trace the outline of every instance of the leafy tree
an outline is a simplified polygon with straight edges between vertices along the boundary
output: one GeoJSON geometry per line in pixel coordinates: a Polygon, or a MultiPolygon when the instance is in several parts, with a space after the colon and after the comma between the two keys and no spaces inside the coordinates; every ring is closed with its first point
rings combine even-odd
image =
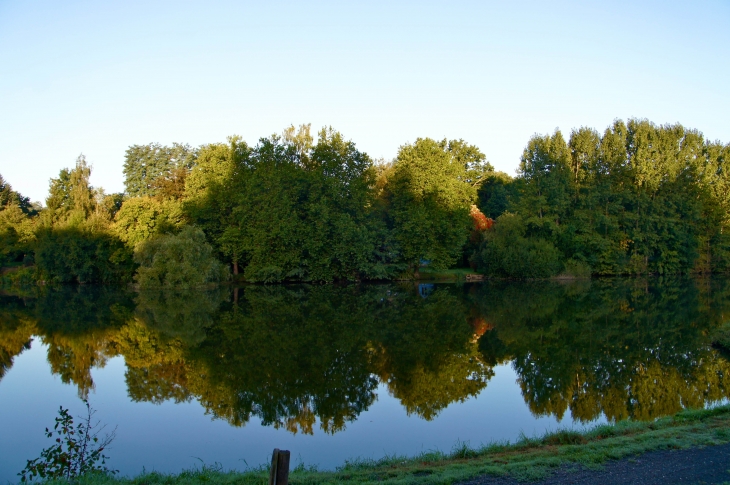
{"type": "Polygon", "coordinates": [[[249,169],[248,161],[250,150],[247,144],[238,137],[228,138],[228,144],[212,144],[201,147],[196,164],[185,182],[185,192],[184,209],[194,223],[203,229],[219,254],[231,262],[234,275],[239,273],[239,263],[245,263],[247,257],[242,242],[242,232],[246,223],[233,213],[239,197],[244,197],[246,175],[249,169]]]}
{"type": "Polygon", "coordinates": [[[256,147],[251,148],[233,136],[227,145],[210,145],[201,149],[198,164],[187,179],[185,208],[192,220],[204,230],[219,252],[232,263],[234,275],[242,265],[246,280],[269,282],[288,280],[318,281],[351,280],[385,275],[376,248],[376,227],[380,221],[372,215],[374,172],[370,158],[332,129],[322,130],[315,146],[308,125],[302,125],[298,131],[292,126],[281,136],[261,139],[256,147]]]}
{"type": "Polygon", "coordinates": [[[485,177],[478,190],[478,203],[481,210],[488,218],[495,219],[511,208],[516,203],[519,194],[517,186],[517,181],[504,172],[495,172],[485,177]]]}
{"type": "Polygon", "coordinates": [[[570,204],[571,182],[570,151],[560,131],[556,130],[552,136],[542,136],[536,135],[531,138],[522,155],[518,171],[524,182],[520,199],[520,206],[518,211],[524,218],[530,234],[551,240],[559,230],[561,222],[567,214],[570,204]]]}
{"type": "Polygon", "coordinates": [[[125,178],[125,191],[130,197],[143,196],[152,196],[161,191],[165,195],[179,196],[181,187],[180,179],[184,180],[184,174],[194,166],[198,151],[187,145],[175,143],[170,147],[154,143],[146,145],[132,145],[126,151],[123,171],[125,178]]]}
{"type": "Polygon", "coordinates": [[[183,227],[186,221],[181,204],[173,200],[161,201],[155,198],[147,197],[134,197],[126,200],[116,214],[112,230],[120,239],[131,247],[159,235],[171,233],[176,231],[183,227]]]}
{"type": "Polygon", "coordinates": [[[18,206],[24,213],[28,214],[34,212],[33,208],[28,197],[23,196],[19,193],[13,190],[11,185],[0,175],[0,211],[1,211],[10,206],[18,206]]]}
{"type": "Polygon", "coordinates": [[[70,226],[83,226],[90,218],[92,224],[96,222],[92,216],[96,213],[97,199],[100,192],[92,187],[89,182],[92,167],[87,163],[85,156],[80,154],[73,169],[61,169],[58,178],[51,179],[48,198],[46,200],[47,209],[41,215],[44,220],[44,226],[49,227],[60,224],[70,226]]]}
{"type": "Polygon", "coordinates": [[[9,205],[0,211],[0,267],[10,263],[24,261],[28,262],[32,260],[33,246],[35,239],[36,220],[30,217],[17,205],[9,205]]]}
{"type": "Polygon", "coordinates": [[[302,241],[303,249],[301,266],[307,281],[359,280],[363,277],[384,276],[383,269],[377,267],[374,221],[369,215],[369,209],[372,205],[375,174],[370,157],[358,150],[353,142],[345,140],[341,134],[329,128],[320,131],[317,143],[303,162],[307,184],[305,210],[301,217],[305,233],[302,241]]]}
{"type": "Polygon", "coordinates": [[[436,141],[427,138],[416,140],[415,144],[402,146],[394,165],[394,172],[388,184],[391,205],[389,210],[393,231],[403,257],[413,270],[417,269],[422,260],[428,260],[434,268],[445,268],[455,263],[469,234],[471,224],[469,210],[476,197],[476,186],[490,167],[486,163],[483,155],[475,147],[465,144],[462,140],[436,141]]]}

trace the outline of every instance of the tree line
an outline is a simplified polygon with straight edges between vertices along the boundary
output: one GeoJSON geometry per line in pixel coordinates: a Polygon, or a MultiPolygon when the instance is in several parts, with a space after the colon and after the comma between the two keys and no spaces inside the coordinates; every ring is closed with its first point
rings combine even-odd
{"type": "Polygon", "coordinates": [[[83,156],[51,181],[45,207],[32,204],[0,177],[0,266],[25,265],[33,268],[19,271],[15,277],[56,283],[136,283],[141,287],[199,287],[233,276],[251,282],[324,282],[415,278],[424,265],[437,269],[465,266],[494,277],[543,278],[564,274],[573,276],[726,272],[730,266],[729,216],[730,182],[727,171],[730,145],[708,141],[697,130],[633,119],[615,122],[601,134],[590,128],[573,129],[567,142],[561,133],[532,136],[524,150],[516,178],[494,170],[478,147],[461,140],[418,139],[401,147],[393,161],[375,161],[330,127],[318,132],[316,143],[308,125],[291,127],[252,146],[238,137],[202,146],[149,144],[129,146],[124,161],[125,192],[111,195],[89,184],[91,168],[83,156]]]}

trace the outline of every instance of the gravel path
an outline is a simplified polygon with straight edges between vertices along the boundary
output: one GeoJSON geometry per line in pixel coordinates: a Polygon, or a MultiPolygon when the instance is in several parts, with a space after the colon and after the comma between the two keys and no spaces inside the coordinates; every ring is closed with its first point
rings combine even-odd
{"type": "MultiPolygon", "coordinates": [[[[706,484],[730,483],[730,444],[682,450],[662,451],[651,452],[634,457],[606,463],[602,470],[588,470],[584,468],[561,469],[545,479],[535,482],[529,482],[531,485],[588,484],[628,485],[706,484]]],[[[525,485],[525,482],[519,482],[513,479],[507,479],[484,476],[461,485],[525,485]]]]}

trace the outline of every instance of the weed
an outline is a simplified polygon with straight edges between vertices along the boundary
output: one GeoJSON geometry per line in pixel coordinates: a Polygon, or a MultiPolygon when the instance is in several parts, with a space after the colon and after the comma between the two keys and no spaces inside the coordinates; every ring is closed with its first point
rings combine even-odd
{"type": "Polygon", "coordinates": [[[556,432],[546,434],[542,440],[544,444],[551,445],[566,445],[583,444],[587,442],[587,439],[579,432],[572,430],[560,430],[556,432]]]}
{"type": "Polygon", "coordinates": [[[21,478],[21,482],[31,481],[36,478],[57,478],[74,479],[91,472],[98,472],[106,474],[116,474],[116,470],[110,470],[105,466],[107,457],[102,452],[114,441],[116,428],[110,433],[100,438],[99,433],[106,427],[98,422],[91,422],[96,411],[92,409],[88,401],[84,400],[87,412],[85,417],[78,417],[82,421],[74,426],[74,421],[68,410],[60,407],[53,430],[45,429],[45,433],[48,438],[52,438],[56,435],[55,444],[43,450],[40,457],[32,460],[28,460],[25,468],[18,474],[21,478]]]}
{"type": "Polygon", "coordinates": [[[468,441],[465,442],[458,440],[452,449],[450,456],[453,459],[462,459],[473,458],[479,455],[478,454],[477,451],[471,448],[468,441]]]}

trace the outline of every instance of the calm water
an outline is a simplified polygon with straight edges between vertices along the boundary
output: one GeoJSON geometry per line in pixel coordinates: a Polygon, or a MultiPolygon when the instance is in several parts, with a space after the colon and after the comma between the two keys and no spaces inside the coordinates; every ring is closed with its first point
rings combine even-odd
{"type": "Polygon", "coordinates": [[[709,345],[708,334],[730,314],[730,280],[613,279],[564,283],[489,283],[465,285],[258,286],[201,293],[129,293],[93,288],[68,288],[30,297],[0,296],[0,473],[0,481],[17,481],[16,473],[49,444],[42,431],[54,421],[60,404],[78,416],[87,397],[101,420],[118,429],[109,464],[131,476],[145,470],[175,472],[205,463],[240,469],[267,462],[273,447],[291,449],[293,462],[333,469],[353,457],[370,458],[440,449],[447,452],[458,442],[478,444],[536,434],[559,427],[579,427],[598,421],[628,418],[650,420],[689,407],[705,406],[728,398],[730,363],[709,345]]]}

